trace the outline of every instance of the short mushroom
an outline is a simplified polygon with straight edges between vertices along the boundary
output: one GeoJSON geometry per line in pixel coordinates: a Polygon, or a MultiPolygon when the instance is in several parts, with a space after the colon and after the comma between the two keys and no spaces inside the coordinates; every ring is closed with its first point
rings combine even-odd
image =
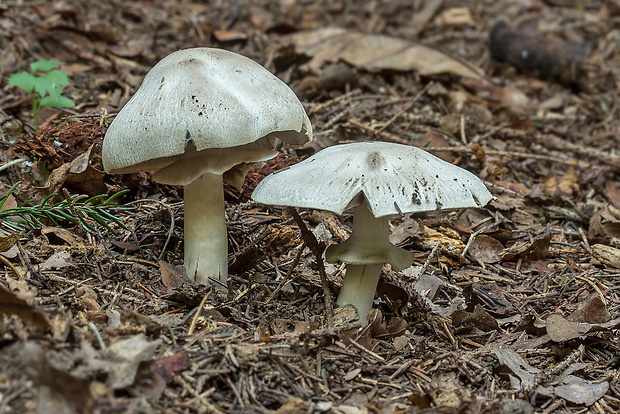
{"type": "Polygon", "coordinates": [[[353,229],[349,238],[341,244],[329,246],[324,255],[328,262],[341,261],[347,264],[345,276],[337,301],[338,305],[354,304],[361,318],[365,318],[371,308],[383,264],[389,263],[398,271],[410,266],[413,260],[412,253],[393,245],[389,240],[389,215],[469,207],[479,207],[493,199],[483,182],[470,172],[442,160],[420,149],[406,145],[382,142],[360,142],[329,147],[318,152],[309,158],[284,170],[265,177],[254,190],[252,197],[255,201],[266,204],[322,209],[340,214],[346,209],[353,208],[353,229]]]}
{"type": "Polygon", "coordinates": [[[209,279],[219,280],[222,284],[226,284],[228,272],[227,264],[228,246],[223,189],[223,181],[239,186],[243,183],[246,173],[277,154],[276,147],[280,140],[293,145],[301,145],[312,139],[311,124],[301,102],[287,85],[262,66],[248,58],[228,51],[208,48],[194,48],[174,52],[163,59],[148,72],[137,92],[122,109],[111,124],[104,138],[102,156],[105,171],[111,173],[127,173],[143,171],[156,171],[152,178],[163,184],[183,185],[185,206],[184,227],[184,260],[188,276],[198,283],[209,284],[209,279]]]}

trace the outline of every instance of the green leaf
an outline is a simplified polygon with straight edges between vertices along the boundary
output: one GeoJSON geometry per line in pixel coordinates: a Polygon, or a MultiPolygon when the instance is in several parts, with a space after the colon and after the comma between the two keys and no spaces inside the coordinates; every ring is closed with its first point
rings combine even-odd
{"type": "Polygon", "coordinates": [[[32,62],[30,65],[31,72],[34,73],[41,71],[46,72],[58,67],[62,62],[55,60],[39,60],[32,62]]]}
{"type": "Polygon", "coordinates": [[[64,108],[75,107],[75,102],[68,98],[63,96],[50,95],[45,97],[41,99],[40,104],[42,106],[64,108]]]}
{"type": "Polygon", "coordinates": [[[35,88],[41,97],[45,96],[46,94],[53,95],[60,95],[62,90],[62,86],[69,85],[69,81],[67,76],[62,71],[58,70],[54,70],[44,75],[36,78],[35,79],[35,88]]]}
{"type": "Polygon", "coordinates": [[[31,74],[27,72],[23,71],[23,72],[13,74],[9,77],[8,82],[9,84],[17,87],[25,91],[30,94],[35,89],[35,85],[37,81],[37,77],[36,77],[31,74]]]}

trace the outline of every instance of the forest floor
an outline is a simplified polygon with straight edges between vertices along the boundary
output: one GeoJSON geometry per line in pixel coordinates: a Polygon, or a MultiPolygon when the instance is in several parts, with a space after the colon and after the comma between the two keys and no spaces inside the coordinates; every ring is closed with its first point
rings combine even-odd
{"type": "Polygon", "coordinates": [[[0,413],[122,413],[126,412],[217,413],[399,413],[620,413],[620,156],[617,152],[620,127],[617,81],[620,71],[620,5],[619,1],[539,0],[250,1],[88,0],[8,0],[0,2],[0,163],[29,158],[0,170],[0,188],[3,192],[0,279],[0,413]],[[187,282],[183,269],[183,188],[156,184],[148,173],[109,176],[102,171],[100,142],[114,116],[137,90],[146,72],[165,56],[179,49],[199,46],[224,48],[252,58],[292,87],[304,104],[314,128],[314,141],[301,148],[289,148],[259,171],[249,173],[243,188],[226,187],[230,280],[228,292],[187,282]],[[328,321],[324,290],[337,297],[344,266],[325,263],[326,287],[319,276],[323,265],[307,247],[312,237],[329,245],[348,238],[352,216],[302,209],[298,210],[312,236],[303,236],[289,210],[250,201],[251,190],[263,176],[336,143],[377,140],[420,147],[481,177],[495,198],[485,208],[392,217],[391,241],[415,254],[414,266],[397,273],[386,264],[368,325],[343,307],[328,321]],[[30,97],[6,80],[38,59],[58,60],[71,83],[62,90],[77,106],[63,109],[44,107],[39,114],[40,130],[35,134],[30,97]],[[22,216],[52,193],[67,219],[22,225],[23,232],[10,228],[20,221],[9,209],[21,206],[22,216]],[[122,225],[111,220],[108,230],[96,222],[102,211],[76,195],[111,195],[129,189],[118,201],[131,209],[111,211],[122,225]]]}

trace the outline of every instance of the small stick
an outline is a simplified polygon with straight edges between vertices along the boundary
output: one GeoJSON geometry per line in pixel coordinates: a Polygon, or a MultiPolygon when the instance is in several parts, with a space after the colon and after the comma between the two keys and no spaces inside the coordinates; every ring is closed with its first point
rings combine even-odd
{"type": "Polygon", "coordinates": [[[299,248],[299,249],[285,276],[282,280],[270,295],[266,301],[267,304],[273,300],[273,299],[280,291],[288,281],[289,281],[293,271],[298,264],[301,258],[304,249],[306,245],[304,242],[299,248]]]}
{"type": "Polygon", "coordinates": [[[431,82],[425,86],[413,99],[406,107],[395,115],[384,125],[377,131],[378,134],[382,132],[386,129],[392,124],[401,116],[407,112],[412,109],[415,104],[420,98],[433,84],[433,82],[431,82]]]}
{"type": "Polygon", "coordinates": [[[523,389],[523,393],[527,396],[530,396],[533,391],[540,385],[548,382],[561,374],[565,371],[575,362],[580,358],[585,350],[585,346],[582,344],[565,359],[554,367],[547,371],[541,371],[535,378],[531,384],[523,389]]]}
{"type": "MultiPolygon", "coordinates": [[[[483,154],[488,155],[503,156],[515,158],[528,158],[562,164],[570,166],[574,166],[586,169],[591,168],[591,164],[583,161],[571,160],[566,160],[551,156],[545,155],[520,152],[514,152],[490,150],[485,150],[483,154]]],[[[471,153],[472,149],[465,147],[427,147],[423,150],[430,152],[446,152],[467,153],[471,153]]]]}
{"type": "Polygon", "coordinates": [[[206,295],[203,298],[199,306],[193,319],[192,320],[190,327],[187,334],[189,336],[193,335],[195,329],[199,318],[202,312],[202,310],[207,300],[211,293],[211,291],[208,291],[206,295]]]}
{"type": "Polygon", "coordinates": [[[368,349],[351,338],[348,338],[349,342],[355,347],[371,356],[372,357],[376,360],[380,362],[385,362],[385,358],[368,349]]]}
{"type": "Polygon", "coordinates": [[[308,111],[310,116],[328,107],[344,100],[363,93],[361,89],[356,89],[352,91],[339,96],[316,106],[308,111]]]}
{"type": "Polygon", "coordinates": [[[88,324],[89,328],[92,330],[98,342],[101,349],[106,349],[106,346],[100,333],[97,327],[94,323],[95,322],[89,321],[88,324]]]}
{"type": "Polygon", "coordinates": [[[323,289],[326,311],[327,327],[333,327],[333,307],[331,293],[328,284],[323,261],[322,256],[325,249],[325,245],[323,242],[319,243],[315,236],[308,228],[295,208],[287,208],[293,217],[301,232],[303,240],[308,247],[315,255],[323,289]]]}

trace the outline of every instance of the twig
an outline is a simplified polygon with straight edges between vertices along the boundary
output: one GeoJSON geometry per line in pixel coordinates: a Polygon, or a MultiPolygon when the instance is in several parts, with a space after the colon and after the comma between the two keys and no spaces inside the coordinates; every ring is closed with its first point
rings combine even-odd
{"type": "Polygon", "coordinates": [[[167,237],[165,241],[159,256],[159,260],[164,260],[164,254],[170,241],[173,234],[174,227],[175,223],[175,216],[173,211],[171,207],[163,202],[158,200],[143,199],[141,200],[137,200],[127,204],[128,205],[146,202],[153,202],[158,204],[163,207],[168,211],[170,218],[170,225],[167,237]]]}
{"type": "Polygon", "coordinates": [[[202,312],[202,309],[211,293],[211,291],[208,291],[205,295],[200,303],[198,308],[188,331],[188,336],[194,335],[193,334],[195,329],[199,318],[202,312]]]}
{"type": "Polygon", "coordinates": [[[10,268],[12,272],[16,275],[18,279],[22,279],[22,277],[17,269],[7,258],[2,255],[0,255],[0,261],[2,261],[6,266],[10,268]]]}
{"type": "Polygon", "coordinates": [[[266,300],[266,303],[269,303],[279,292],[290,279],[293,271],[295,269],[299,262],[303,253],[304,248],[307,246],[304,242],[299,248],[297,253],[286,274],[282,280],[266,300]]]}
{"type": "Polygon", "coordinates": [[[385,358],[368,349],[351,338],[348,338],[349,342],[355,347],[367,354],[371,356],[374,359],[380,362],[385,362],[385,358]]]}
{"type": "Polygon", "coordinates": [[[205,398],[189,385],[181,376],[178,375],[174,377],[175,382],[183,387],[184,391],[185,390],[195,398],[201,402],[202,407],[206,409],[209,413],[218,414],[225,414],[226,412],[220,409],[216,406],[207,401],[205,398]]]}
{"type": "Polygon", "coordinates": [[[401,116],[407,112],[412,109],[415,104],[420,98],[435,82],[429,82],[413,99],[405,108],[396,114],[381,127],[376,133],[381,133],[390,126],[401,116]]]}
{"type": "MultiPolygon", "coordinates": [[[[572,166],[576,166],[585,169],[590,168],[591,164],[583,161],[573,160],[566,160],[552,156],[520,152],[499,151],[493,150],[485,150],[483,154],[488,155],[516,158],[527,158],[545,161],[572,166]]],[[[473,149],[466,147],[425,147],[424,150],[431,152],[445,152],[468,153],[472,153],[473,149]]]]}
{"type": "Polygon", "coordinates": [[[101,349],[106,349],[106,346],[97,327],[94,323],[94,322],[91,321],[87,323],[89,327],[93,332],[98,342],[101,349]]]}
{"type": "Polygon", "coordinates": [[[330,106],[352,97],[358,95],[362,93],[362,89],[356,89],[352,91],[339,96],[316,106],[308,111],[308,115],[312,115],[330,106]]]}
{"type": "Polygon", "coordinates": [[[530,396],[533,391],[540,385],[548,382],[562,373],[581,357],[586,347],[582,344],[559,364],[547,371],[542,371],[536,376],[531,384],[523,389],[523,393],[527,396],[530,396]]]}
{"type": "Polygon", "coordinates": [[[287,208],[293,217],[301,232],[302,238],[304,242],[313,253],[315,255],[323,289],[326,311],[327,327],[333,327],[333,307],[331,293],[328,284],[322,257],[326,245],[322,242],[319,243],[315,236],[308,228],[295,208],[287,208]]]}

